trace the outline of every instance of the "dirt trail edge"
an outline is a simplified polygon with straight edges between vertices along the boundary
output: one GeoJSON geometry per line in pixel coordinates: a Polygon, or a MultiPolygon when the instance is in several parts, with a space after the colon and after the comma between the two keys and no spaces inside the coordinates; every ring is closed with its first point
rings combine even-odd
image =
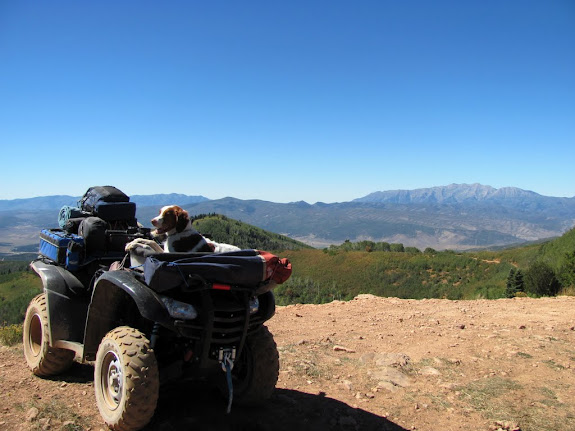
{"type": "MultiPolygon", "coordinates": [[[[280,353],[281,368],[277,389],[269,403],[259,408],[244,408],[234,405],[231,414],[225,415],[226,400],[200,384],[183,382],[162,389],[156,415],[146,430],[253,430],[257,431],[312,430],[436,430],[573,431],[575,425],[575,297],[533,299],[525,298],[464,301],[434,300],[406,300],[360,295],[351,301],[317,305],[293,305],[279,308],[267,325],[275,337],[280,353]]],[[[94,401],[92,366],[76,364],[65,374],[53,379],[36,378],[28,371],[20,346],[0,348],[0,430],[105,430],[94,401]]]]}

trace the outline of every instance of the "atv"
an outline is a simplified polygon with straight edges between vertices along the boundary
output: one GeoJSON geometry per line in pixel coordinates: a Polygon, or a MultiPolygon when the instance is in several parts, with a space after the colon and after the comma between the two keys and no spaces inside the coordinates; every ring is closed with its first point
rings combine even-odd
{"type": "MultiPolygon", "coordinates": [[[[30,266],[41,278],[44,290],[29,303],[23,326],[24,353],[27,364],[35,375],[44,377],[57,375],[67,370],[75,361],[94,365],[95,398],[102,418],[111,430],[130,431],[141,429],[152,420],[158,400],[160,387],[181,379],[195,379],[217,386],[227,400],[227,413],[233,403],[248,405],[258,404],[270,397],[277,382],[279,370],[279,356],[273,336],[263,324],[275,314],[274,287],[289,277],[291,266],[288,261],[269,253],[252,249],[226,253],[158,253],[149,255],[141,266],[132,265],[130,255],[123,252],[123,245],[137,237],[151,239],[150,230],[135,224],[119,230],[118,225],[106,220],[107,228],[98,240],[87,228],[75,234],[59,229],[42,230],[39,256],[30,266]],[[103,250],[94,249],[94,244],[104,246],[103,250]]],[[[94,213],[86,219],[98,217],[94,213]]]]}

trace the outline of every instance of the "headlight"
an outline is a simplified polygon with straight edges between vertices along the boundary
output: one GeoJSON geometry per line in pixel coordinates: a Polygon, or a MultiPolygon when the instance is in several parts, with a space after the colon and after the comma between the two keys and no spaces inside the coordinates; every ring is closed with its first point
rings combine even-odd
{"type": "Polygon", "coordinates": [[[171,317],[179,319],[192,320],[196,318],[198,314],[195,308],[190,304],[189,304],[175,300],[169,297],[160,296],[160,298],[166,307],[171,317]]]}
{"type": "Polygon", "coordinates": [[[250,308],[250,314],[254,314],[258,312],[259,308],[259,299],[256,297],[251,299],[249,304],[250,308]]]}

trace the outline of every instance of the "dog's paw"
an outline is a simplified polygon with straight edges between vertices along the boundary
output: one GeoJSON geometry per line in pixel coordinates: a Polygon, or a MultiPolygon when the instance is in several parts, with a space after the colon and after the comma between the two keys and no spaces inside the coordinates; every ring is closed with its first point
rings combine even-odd
{"type": "Polygon", "coordinates": [[[129,242],[125,245],[125,251],[127,252],[135,249],[142,245],[144,245],[140,242],[141,238],[137,238],[129,242]]]}
{"type": "Polygon", "coordinates": [[[125,249],[126,252],[133,252],[143,254],[147,254],[157,252],[162,252],[162,249],[155,241],[141,238],[138,238],[126,244],[125,249]]]}

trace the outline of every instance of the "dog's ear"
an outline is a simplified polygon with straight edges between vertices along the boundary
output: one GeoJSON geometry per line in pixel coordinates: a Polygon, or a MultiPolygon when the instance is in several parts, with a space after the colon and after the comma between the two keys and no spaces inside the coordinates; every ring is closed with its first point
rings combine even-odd
{"type": "Polygon", "coordinates": [[[189,216],[187,212],[181,208],[176,206],[174,209],[176,217],[176,232],[181,232],[187,227],[189,220],[190,222],[189,216]]]}

